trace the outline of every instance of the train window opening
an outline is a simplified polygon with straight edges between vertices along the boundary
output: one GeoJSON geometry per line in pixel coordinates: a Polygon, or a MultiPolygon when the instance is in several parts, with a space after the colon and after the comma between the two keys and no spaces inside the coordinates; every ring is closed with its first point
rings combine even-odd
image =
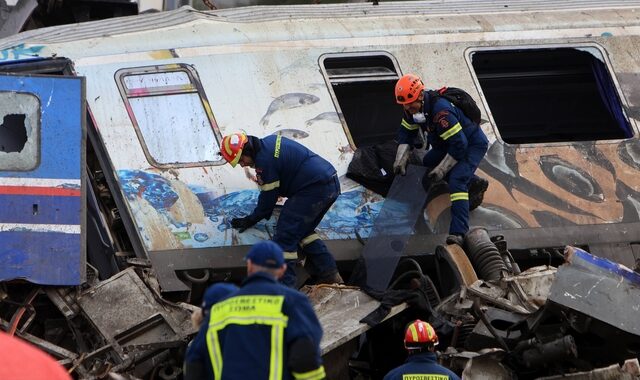
{"type": "Polygon", "coordinates": [[[550,48],[489,50],[477,50],[470,53],[471,62],[498,133],[505,143],[515,144],[628,139],[634,135],[632,127],[623,109],[621,97],[602,54],[596,47],[573,48],[569,47],[550,48]]]}
{"type": "Polygon", "coordinates": [[[382,52],[369,52],[365,53],[328,54],[321,57],[320,62],[325,79],[330,85],[330,89],[337,111],[341,113],[346,124],[345,131],[353,147],[360,148],[379,144],[395,139],[399,122],[402,116],[402,108],[396,104],[394,97],[394,86],[399,77],[399,68],[394,58],[389,54],[382,52]]]}

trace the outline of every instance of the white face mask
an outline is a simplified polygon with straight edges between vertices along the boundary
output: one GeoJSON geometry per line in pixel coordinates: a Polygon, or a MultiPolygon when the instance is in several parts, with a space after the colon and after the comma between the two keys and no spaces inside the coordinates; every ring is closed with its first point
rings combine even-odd
{"type": "Polygon", "coordinates": [[[423,112],[419,112],[412,115],[414,123],[426,123],[427,120],[425,115],[423,112]]]}

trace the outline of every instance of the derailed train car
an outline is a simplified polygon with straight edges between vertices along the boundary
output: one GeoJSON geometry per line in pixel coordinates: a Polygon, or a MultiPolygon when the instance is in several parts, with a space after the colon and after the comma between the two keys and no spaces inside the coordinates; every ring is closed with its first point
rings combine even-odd
{"type": "MultiPolygon", "coordinates": [[[[4,125],[0,132],[18,131],[0,151],[0,195],[7,206],[0,213],[0,280],[24,279],[41,285],[93,285],[91,301],[85,295],[71,305],[66,290],[47,290],[47,296],[67,318],[82,312],[94,316],[90,322],[113,348],[122,369],[133,363],[126,346],[144,346],[144,330],[172,336],[154,349],[175,348],[190,333],[184,316],[187,306],[167,301],[193,301],[206,283],[240,276],[246,246],[273,235],[274,217],[241,234],[229,226],[230,219],[250,212],[259,194],[252,172],[225,166],[218,152],[222,135],[239,130],[258,136],[278,133],[301,142],[330,161],[340,174],[342,193],[317,230],[348,274],[362,249],[385,198],[346,177],[355,152],[394,140],[402,110],[393,102],[393,84],[404,72],[420,73],[429,87],[454,86],[468,90],[483,112],[482,127],[491,145],[478,173],[491,181],[483,205],[471,213],[471,224],[484,226],[490,234],[503,236],[517,260],[533,265],[567,244],[584,247],[594,254],[631,266],[640,256],[640,149],[638,138],[640,65],[634,54],[640,43],[640,2],[610,2],[601,6],[579,1],[497,5],[471,2],[422,2],[241,8],[208,12],[184,8],[175,11],[33,30],[0,41],[4,125]],[[139,306],[149,303],[161,305],[141,311],[134,324],[110,326],[110,315],[98,316],[106,307],[99,298],[112,300],[111,314],[127,307],[112,301],[123,295],[122,288],[130,289],[139,306]]],[[[434,188],[404,255],[433,257],[448,227],[448,196],[434,188]]],[[[18,298],[23,308],[40,295],[26,290],[18,298]]],[[[78,363],[78,354],[57,352],[71,363],[78,363]]],[[[7,321],[7,327],[17,329],[19,320],[7,321]]],[[[151,369],[157,362],[156,355],[145,364],[151,369]]]]}

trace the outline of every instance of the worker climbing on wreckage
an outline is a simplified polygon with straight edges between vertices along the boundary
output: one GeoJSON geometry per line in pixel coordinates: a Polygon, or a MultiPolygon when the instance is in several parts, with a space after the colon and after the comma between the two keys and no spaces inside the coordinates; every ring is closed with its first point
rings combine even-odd
{"type": "Polygon", "coordinates": [[[398,135],[398,147],[394,164],[394,172],[401,175],[405,174],[410,149],[416,144],[419,130],[427,133],[427,147],[432,148],[424,154],[423,165],[428,168],[428,182],[432,184],[444,179],[448,182],[451,204],[451,221],[448,235],[446,240],[447,244],[463,244],[465,235],[469,229],[470,199],[473,209],[479,205],[488,186],[488,181],[477,176],[474,173],[488,149],[488,139],[477,122],[475,122],[445,97],[439,96],[440,92],[427,91],[420,77],[409,73],[398,80],[395,87],[396,102],[404,107],[404,113],[398,135]]]}
{"type": "Polygon", "coordinates": [[[231,226],[241,232],[251,227],[261,220],[270,218],[279,197],[287,197],[278,219],[273,240],[284,250],[288,268],[281,281],[286,285],[293,288],[296,284],[296,276],[295,267],[299,261],[298,248],[301,252],[301,257],[306,257],[305,267],[316,283],[342,283],[335,260],[320,237],[315,233],[315,229],[340,194],[340,185],[335,169],[329,162],[297,142],[278,135],[270,135],[262,139],[242,133],[234,133],[223,138],[221,146],[221,156],[234,167],[237,165],[254,168],[260,191],[257,206],[249,215],[231,220],[231,226]]]}
{"type": "Polygon", "coordinates": [[[435,348],[439,341],[438,337],[434,329],[429,323],[419,320],[415,320],[406,327],[404,341],[404,345],[408,352],[408,358],[404,364],[392,370],[382,380],[422,379],[437,380],[460,380],[460,378],[452,371],[438,364],[436,359],[435,348]]]}

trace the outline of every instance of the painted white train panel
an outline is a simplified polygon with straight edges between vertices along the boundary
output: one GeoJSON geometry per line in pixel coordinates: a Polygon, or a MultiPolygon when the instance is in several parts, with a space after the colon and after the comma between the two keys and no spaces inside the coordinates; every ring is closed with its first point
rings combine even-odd
{"type": "MultiPolygon", "coordinates": [[[[634,53],[640,45],[640,22],[633,15],[640,12],[640,2],[614,3],[607,7],[571,1],[551,8],[547,2],[517,11],[475,4],[467,14],[452,11],[446,3],[416,2],[375,7],[369,4],[301,8],[276,8],[282,13],[233,10],[201,13],[185,8],[171,12],[40,31],[0,42],[4,61],[34,57],[68,57],[76,73],[87,78],[87,105],[115,175],[117,187],[145,253],[177,250],[184,252],[249,244],[273,234],[274,217],[241,234],[230,228],[229,219],[250,212],[259,194],[250,171],[223,165],[216,151],[222,135],[239,130],[262,137],[276,132],[297,140],[328,159],[339,171],[343,193],[318,229],[325,239],[353,241],[358,235],[366,237],[384,198],[345,177],[355,149],[392,139],[398,126],[399,108],[393,101],[391,87],[400,74],[412,72],[422,75],[428,87],[454,86],[466,89],[478,102],[483,114],[482,126],[492,145],[478,172],[492,182],[484,204],[471,214],[471,223],[514,236],[525,245],[542,241],[558,245],[569,236],[577,243],[596,231],[607,232],[606,242],[627,241],[637,232],[640,219],[640,149],[638,141],[640,63],[634,53]]],[[[439,241],[448,224],[448,195],[435,193],[425,210],[424,244],[439,241]]]]}

